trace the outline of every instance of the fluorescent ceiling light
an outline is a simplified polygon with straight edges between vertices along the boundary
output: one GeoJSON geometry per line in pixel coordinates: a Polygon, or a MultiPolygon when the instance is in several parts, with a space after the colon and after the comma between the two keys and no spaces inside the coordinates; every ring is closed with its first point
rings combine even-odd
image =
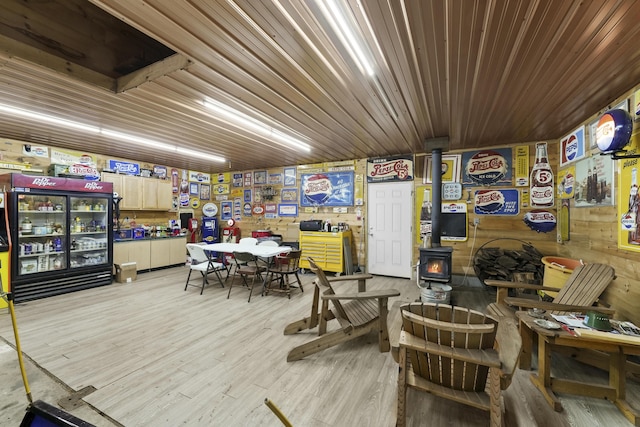
{"type": "Polygon", "coordinates": [[[326,0],[318,3],[326,17],[330,22],[335,32],[339,37],[350,55],[363,71],[369,76],[375,76],[375,71],[372,62],[369,58],[368,50],[365,45],[355,33],[353,29],[355,26],[349,16],[349,13],[334,0],[326,0]]]}
{"type": "Polygon", "coordinates": [[[223,157],[217,156],[204,152],[182,148],[176,145],[164,143],[116,131],[106,129],[56,117],[31,111],[0,104],[0,111],[8,113],[14,116],[22,117],[78,130],[89,133],[98,134],[114,139],[131,142],[135,144],[148,146],[165,151],[171,152],[201,159],[206,159],[212,161],[221,163],[226,161],[223,157]]]}
{"type": "Polygon", "coordinates": [[[0,105],[0,110],[15,116],[24,117],[30,119],[34,119],[39,121],[74,129],[80,130],[85,132],[97,134],[101,132],[99,127],[88,125],[44,114],[32,112],[28,110],[25,110],[1,104],[0,105]]]}
{"type": "Polygon", "coordinates": [[[217,113],[219,117],[244,130],[249,130],[257,135],[267,139],[275,140],[285,144],[288,146],[308,152],[312,151],[310,145],[296,138],[286,134],[246,114],[232,108],[216,100],[204,100],[204,106],[217,113]]]}

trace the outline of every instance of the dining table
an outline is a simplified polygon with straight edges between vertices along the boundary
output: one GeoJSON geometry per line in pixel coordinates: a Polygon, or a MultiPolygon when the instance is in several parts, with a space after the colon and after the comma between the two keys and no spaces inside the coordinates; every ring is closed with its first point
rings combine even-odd
{"type": "MultiPolygon", "coordinates": [[[[255,245],[238,243],[223,242],[221,243],[214,243],[203,245],[203,249],[209,258],[211,259],[221,253],[224,254],[233,254],[233,252],[246,252],[263,259],[270,260],[274,257],[281,254],[286,254],[292,251],[294,249],[289,246],[255,245]]],[[[263,280],[263,293],[267,283],[267,274],[265,273],[263,280]]],[[[229,278],[230,269],[227,269],[227,275],[225,281],[229,278]]]]}

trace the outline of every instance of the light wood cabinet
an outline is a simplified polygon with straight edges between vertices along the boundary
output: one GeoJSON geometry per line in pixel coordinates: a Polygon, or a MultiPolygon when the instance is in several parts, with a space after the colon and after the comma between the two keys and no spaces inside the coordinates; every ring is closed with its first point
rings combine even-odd
{"type": "Polygon", "coordinates": [[[113,191],[118,193],[122,200],[119,207],[123,210],[159,210],[168,211],[172,209],[172,187],[170,181],[161,180],[153,178],[146,178],[128,175],[108,173],[102,173],[102,181],[113,183],[113,191]]]}
{"type": "Polygon", "coordinates": [[[345,264],[344,247],[348,247],[350,252],[351,247],[352,235],[351,230],[340,232],[313,232],[301,231],[299,237],[299,242],[302,253],[300,264],[300,268],[309,268],[309,263],[306,258],[311,257],[319,267],[326,271],[341,273],[345,272],[346,268],[345,264]]]}
{"type": "Polygon", "coordinates": [[[151,267],[151,261],[150,248],[149,241],[139,240],[141,241],[136,241],[128,242],[129,248],[129,262],[137,262],[137,270],[149,270],[151,267]]]}
{"type": "Polygon", "coordinates": [[[186,261],[186,239],[181,239],[174,238],[170,239],[171,244],[170,251],[170,257],[171,265],[180,264],[184,264],[186,261]]]}
{"type": "Polygon", "coordinates": [[[113,184],[113,192],[118,194],[121,198],[122,196],[122,190],[123,192],[121,175],[110,173],[102,173],[101,176],[101,180],[104,182],[109,182],[113,184]]]}
{"type": "Polygon", "coordinates": [[[135,240],[114,243],[113,258],[115,264],[120,264],[130,262],[136,262],[138,272],[155,268],[180,264],[184,264],[186,259],[186,237],[181,237],[135,240]]]}
{"type": "Polygon", "coordinates": [[[155,268],[168,265],[171,265],[171,258],[170,254],[171,250],[171,241],[168,239],[158,239],[156,240],[151,240],[151,268],[155,268]]]}
{"type": "Polygon", "coordinates": [[[121,197],[123,198],[120,204],[120,209],[127,210],[137,210],[142,208],[141,199],[141,190],[142,184],[139,177],[126,175],[121,175],[122,183],[122,192],[121,197]]]}
{"type": "Polygon", "coordinates": [[[142,198],[142,209],[153,210],[171,210],[172,206],[172,195],[171,182],[150,178],[141,178],[142,180],[143,191],[142,198]]]}

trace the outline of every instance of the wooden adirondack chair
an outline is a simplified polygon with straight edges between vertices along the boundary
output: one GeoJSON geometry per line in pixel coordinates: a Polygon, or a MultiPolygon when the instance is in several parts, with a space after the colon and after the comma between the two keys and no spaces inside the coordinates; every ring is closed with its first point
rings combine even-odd
{"type": "Polygon", "coordinates": [[[502,415],[504,411],[501,392],[509,386],[516,367],[522,343],[515,321],[507,317],[499,322],[494,319],[474,310],[442,304],[424,303],[412,303],[401,306],[403,328],[399,341],[399,363],[398,386],[397,426],[404,426],[406,421],[406,394],[408,386],[413,388],[490,412],[491,427],[503,425],[502,415]]]}
{"type": "Polygon", "coordinates": [[[577,267],[571,274],[563,287],[559,289],[554,287],[533,285],[513,282],[493,280],[485,280],[485,284],[497,287],[496,303],[492,303],[487,307],[488,313],[498,317],[503,316],[515,317],[514,307],[525,308],[537,308],[557,312],[563,311],[584,312],[592,310],[612,314],[614,310],[604,307],[594,307],[593,305],[615,277],[615,270],[607,265],[595,263],[577,267]],[[551,291],[557,291],[558,293],[552,302],[547,302],[524,298],[507,297],[509,288],[515,288],[551,291]]]}
{"type": "Polygon", "coordinates": [[[319,326],[318,330],[319,336],[311,341],[294,348],[287,355],[287,362],[294,361],[347,341],[374,331],[378,331],[380,352],[388,352],[390,347],[387,323],[388,307],[388,298],[401,295],[399,291],[395,290],[365,291],[365,281],[373,276],[367,275],[358,275],[340,276],[328,279],[321,268],[316,265],[312,258],[308,258],[310,268],[316,275],[314,295],[310,317],[291,323],[285,327],[284,335],[293,334],[306,329],[311,329],[319,326]],[[334,291],[332,284],[344,281],[358,281],[358,293],[339,294],[334,291]],[[327,333],[327,321],[337,319],[340,325],[339,329],[327,333]],[[322,301],[321,312],[317,311],[320,300],[322,301]],[[334,309],[328,309],[330,300],[334,309]],[[326,289],[320,295],[321,287],[326,289]]]}

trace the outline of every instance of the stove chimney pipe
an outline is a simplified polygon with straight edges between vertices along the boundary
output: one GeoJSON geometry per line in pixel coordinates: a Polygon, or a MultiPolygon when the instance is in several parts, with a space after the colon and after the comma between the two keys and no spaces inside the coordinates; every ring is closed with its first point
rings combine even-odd
{"type": "Polygon", "coordinates": [[[432,149],[432,192],[432,230],[431,243],[433,248],[441,247],[441,224],[442,186],[442,149],[438,148],[432,149]]]}
{"type": "Polygon", "coordinates": [[[449,136],[426,139],[424,145],[425,152],[431,152],[432,154],[432,207],[432,230],[431,243],[432,247],[441,247],[441,227],[442,185],[442,153],[449,150],[449,136]]]}

